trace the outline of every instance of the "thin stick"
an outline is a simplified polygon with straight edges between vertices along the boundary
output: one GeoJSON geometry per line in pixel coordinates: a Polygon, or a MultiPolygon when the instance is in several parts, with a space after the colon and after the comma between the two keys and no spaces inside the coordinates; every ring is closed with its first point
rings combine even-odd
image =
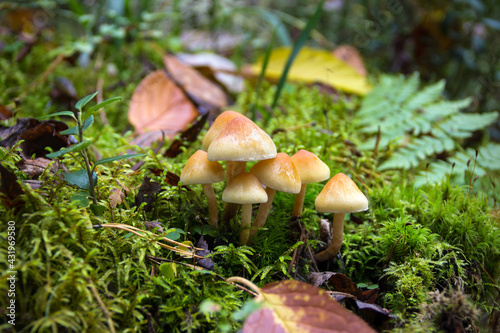
{"type": "Polygon", "coordinates": [[[113,323],[111,314],[105,305],[97,290],[94,285],[92,280],[88,277],[89,287],[90,288],[92,295],[93,295],[104,314],[107,320],[108,325],[109,329],[110,332],[115,333],[114,323],[113,323]]]}
{"type": "Polygon", "coordinates": [[[226,282],[234,284],[235,283],[239,283],[244,285],[248,287],[254,291],[257,295],[260,295],[262,293],[260,288],[250,281],[244,278],[236,276],[226,279],[226,282]]]}

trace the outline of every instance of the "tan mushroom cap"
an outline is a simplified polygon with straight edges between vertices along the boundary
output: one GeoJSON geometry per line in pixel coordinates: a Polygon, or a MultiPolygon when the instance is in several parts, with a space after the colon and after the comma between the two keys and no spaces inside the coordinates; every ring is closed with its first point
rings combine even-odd
{"type": "Polygon", "coordinates": [[[234,111],[228,110],[229,111],[222,112],[215,120],[205,135],[202,141],[203,150],[207,151],[212,141],[214,140],[227,124],[229,122],[233,119],[237,117],[246,117],[242,114],[234,111]]]}
{"type": "Polygon", "coordinates": [[[224,180],[225,174],[224,170],[218,162],[209,161],[206,152],[198,149],[187,161],[181,173],[180,180],[184,185],[203,184],[207,184],[216,183],[224,180]]]}
{"type": "Polygon", "coordinates": [[[266,192],[259,181],[256,176],[248,172],[243,172],[237,176],[229,183],[225,189],[222,194],[222,200],[226,202],[241,204],[246,204],[263,203],[268,201],[268,197],[266,192]]]}
{"type": "Polygon", "coordinates": [[[304,150],[300,150],[290,157],[291,158],[299,174],[302,184],[307,184],[322,181],[330,177],[330,171],[329,167],[314,154],[308,151],[304,150]]]}
{"type": "Polygon", "coordinates": [[[207,152],[209,161],[249,161],[269,159],[276,156],[276,146],[270,137],[254,123],[246,117],[236,117],[229,122],[219,134],[211,143],[207,152]]]}
{"type": "Polygon", "coordinates": [[[316,210],[321,213],[340,213],[344,214],[364,211],[368,209],[368,201],[364,194],[359,189],[357,186],[349,177],[342,173],[339,173],[331,178],[317,197],[315,203],[316,210]]]}
{"type": "Polygon", "coordinates": [[[260,161],[250,168],[250,172],[256,176],[262,184],[278,191],[288,193],[299,193],[301,189],[301,182],[299,174],[290,157],[284,153],[278,153],[275,158],[260,161]]]}

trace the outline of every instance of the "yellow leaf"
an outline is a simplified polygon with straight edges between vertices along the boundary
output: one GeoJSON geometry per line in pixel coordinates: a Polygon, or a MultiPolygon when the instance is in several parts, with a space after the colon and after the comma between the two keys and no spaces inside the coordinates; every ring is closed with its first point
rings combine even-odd
{"type": "MultiPolygon", "coordinates": [[[[293,63],[288,75],[288,80],[307,83],[312,83],[319,82],[345,92],[363,95],[367,94],[372,88],[368,83],[365,77],[361,75],[352,67],[329,52],[328,51],[304,47],[300,51],[293,63]]],[[[291,52],[291,48],[287,47],[274,49],[270,56],[266,72],[266,77],[270,79],[279,79],[282,75],[285,64],[291,52]]],[[[249,68],[254,74],[259,75],[262,67],[263,58],[258,61],[249,68]]]]}

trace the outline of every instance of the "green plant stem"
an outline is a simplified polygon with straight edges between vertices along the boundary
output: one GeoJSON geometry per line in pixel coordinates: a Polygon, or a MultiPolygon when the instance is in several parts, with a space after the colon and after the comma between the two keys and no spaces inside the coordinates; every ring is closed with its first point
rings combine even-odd
{"type": "MultiPolygon", "coordinates": [[[[84,159],[88,177],[89,181],[89,191],[94,205],[97,205],[97,202],[95,194],[93,178],[93,169],[91,168],[86,149],[85,149],[80,152],[80,153],[84,159]]],[[[81,117],[82,111],[81,113],[81,109],[79,113],[78,111],[77,124],[78,128],[79,142],[83,142],[83,123],[81,117]]]]}

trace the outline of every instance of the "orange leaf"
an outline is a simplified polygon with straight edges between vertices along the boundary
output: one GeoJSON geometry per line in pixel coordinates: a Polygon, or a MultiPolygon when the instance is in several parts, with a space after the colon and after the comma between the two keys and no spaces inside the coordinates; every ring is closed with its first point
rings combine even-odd
{"type": "Polygon", "coordinates": [[[364,62],[358,50],[354,47],[350,45],[340,45],[333,50],[331,53],[354,68],[359,74],[363,76],[367,76],[367,71],[365,67],[364,62]]]}
{"type": "Polygon", "coordinates": [[[243,325],[243,333],[257,332],[261,333],[274,332],[300,333],[315,332],[371,333],[375,332],[368,324],[354,314],[347,310],[337,302],[330,298],[326,292],[309,284],[293,280],[272,283],[261,289],[261,293],[256,299],[264,302],[264,306],[249,316],[243,325]]]}
{"type": "Polygon", "coordinates": [[[130,103],[128,116],[130,123],[134,126],[137,133],[141,134],[146,132],[161,131],[168,137],[172,137],[178,132],[186,129],[191,122],[198,116],[198,112],[194,105],[189,101],[180,88],[165,75],[164,71],[158,70],[146,76],[135,90],[130,103]]]}

